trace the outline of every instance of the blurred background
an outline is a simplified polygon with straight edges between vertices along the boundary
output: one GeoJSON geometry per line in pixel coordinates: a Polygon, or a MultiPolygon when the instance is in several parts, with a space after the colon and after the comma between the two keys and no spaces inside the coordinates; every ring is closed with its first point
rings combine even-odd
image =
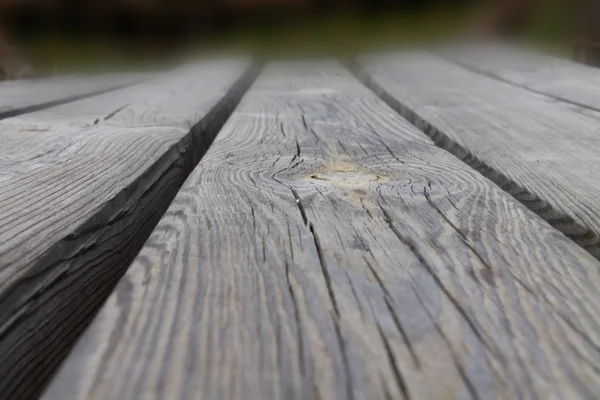
{"type": "Polygon", "coordinates": [[[10,69],[29,64],[38,76],[83,72],[157,68],[174,64],[191,55],[212,56],[243,53],[265,58],[286,58],[328,56],[347,58],[359,52],[435,44],[443,41],[482,36],[507,37],[526,42],[548,52],[574,58],[589,64],[600,65],[600,45],[600,28],[593,23],[600,20],[600,0],[510,0],[488,1],[463,0],[0,0],[0,73],[6,78],[16,77],[10,69]]]}

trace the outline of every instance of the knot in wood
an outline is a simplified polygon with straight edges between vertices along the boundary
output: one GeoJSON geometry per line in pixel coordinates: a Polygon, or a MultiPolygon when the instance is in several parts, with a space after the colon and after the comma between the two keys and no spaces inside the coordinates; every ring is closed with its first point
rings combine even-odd
{"type": "Polygon", "coordinates": [[[386,182],[390,179],[385,176],[376,174],[366,171],[354,169],[328,169],[330,170],[325,170],[314,173],[308,176],[308,179],[312,181],[318,181],[321,183],[327,182],[333,184],[349,186],[364,186],[373,183],[381,183],[386,182]]]}

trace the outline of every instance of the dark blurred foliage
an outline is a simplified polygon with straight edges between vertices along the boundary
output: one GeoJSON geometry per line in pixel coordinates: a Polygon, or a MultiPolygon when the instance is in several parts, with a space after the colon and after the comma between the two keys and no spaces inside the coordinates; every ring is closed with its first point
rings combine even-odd
{"type": "Polygon", "coordinates": [[[72,35],[112,35],[122,38],[135,38],[149,35],[165,38],[177,38],[200,34],[207,35],[217,34],[242,27],[255,26],[263,28],[285,24],[307,22],[314,18],[321,18],[324,14],[339,13],[356,13],[367,18],[388,12],[418,12],[440,6],[449,7],[461,7],[472,2],[471,0],[203,0],[31,0],[0,0],[0,21],[6,29],[19,35],[35,35],[53,33],[72,35]]]}
{"type": "MultiPolygon", "coordinates": [[[[411,22],[418,16],[441,8],[455,10],[464,9],[478,0],[0,0],[0,37],[4,33],[11,43],[30,53],[24,57],[37,65],[44,64],[46,69],[64,70],[63,65],[87,64],[100,62],[104,59],[129,58],[134,63],[145,57],[164,60],[172,53],[182,54],[182,48],[196,47],[225,48],[233,42],[251,52],[285,57],[317,52],[340,56],[369,47],[373,43],[393,42],[399,37],[418,36],[430,26],[411,22]],[[104,49],[94,47],[93,42],[104,49]]],[[[433,24],[432,30],[445,29],[445,21],[433,24]]]]}
{"type": "Polygon", "coordinates": [[[537,35],[550,43],[562,43],[585,37],[587,45],[577,51],[590,60],[594,58],[588,42],[600,41],[599,14],[600,0],[0,0],[0,34],[4,31],[12,42],[25,49],[32,49],[45,64],[65,64],[63,60],[75,57],[82,59],[95,55],[97,59],[107,58],[89,43],[96,41],[112,51],[119,46],[127,57],[139,59],[139,53],[155,54],[157,58],[189,44],[222,48],[234,42],[252,42],[252,52],[257,46],[269,53],[301,53],[306,49],[332,55],[350,54],[386,44],[395,44],[436,33],[440,36],[455,34],[457,22],[466,33],[499,36],[537,35]],[[40,43],[48,42],[50,38],[58,38],[42,52],[40,43]]]}

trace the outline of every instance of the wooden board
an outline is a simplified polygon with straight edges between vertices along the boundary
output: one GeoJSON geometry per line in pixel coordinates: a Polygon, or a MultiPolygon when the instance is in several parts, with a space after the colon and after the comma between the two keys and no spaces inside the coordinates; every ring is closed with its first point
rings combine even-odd
{"type": "Polygon", "coordinates": [[[253,86],[188,180],[128,271],[54,379],[43,399],[397,399],[591,398],[600,390],[599,361],[600,263],[477,172],[433,144],[336,63],[271,64],[253,86]]]}
{"type": "Polygon", "coordinates": [[[600,69],[588,66],[566,59],[558,58],[506,45],[487,43],[457,46],[441,50],[440,54],[449,60],[470,69],[513,84],[531,91],[539,93],[584,107],[600,111],[600,69]]]}
{"type": "MultiPolygon", "coordinates": [[[[67,104],[38,111],[0,122],[0,129],[7,127],[11,131],[21,130],[47,130],[49,126],[67,126],[88,127],[101,123],[105,125],[134,126],[178,126],[188,129],[201,118],[203,111],[203,102],[211,101],[198,96],[198,89],[193,72],[198,64],[189,64],[154,77],[136,85],[80,100],[75,104],[67,104]],[[171,102],[175,100],[180,104],[172,108],[171,102]]],[[[227,64],[218,59],[211,61],[202,61],[204,69],[214,69],[214,74],[218,74],[218,69],[225,67],[224,74],[231,73],[230,67],[227,71],[227,64]]],[[[209,80],[202,82],[203,90],[210,90],[212,84],[209,80]]],[[[213,83],[219,88],[222,83],[218,80],[213,83]]],[[[230,64],[235,68],[237,63],[230,64]]]]}
{"type": "MultiPolygon", "coordinates": [[[[246,60],[226,60],[196,66],[162,80],[162,86],[149,82],[153,94],[130,104],[121,104],[124,98],[133,99],[119,91],[102,97],[101,101],[88,99],[52,110],[42,111],[38,122],[47,119],[43,116],[76,114],[79,110],[92,117],[90,104],[97,105],[96,114],[91,123],[68,123],[55,120],[32,128],[19,117],[0,122],[0,140],[3,144],[0,154],[0,392],[8,398],[34,397],[135,256],[183,182],[212,141],[249,83],[251,70],[246,60]],[[104,117],[120,106],[113,119],[104,117]]],[[[131,89],[143,93],[143,88],[131,89]]],[[[26,118],[35,119],[33,113],[26,118]]]]}
{"type": "Polygon", "coordinates": [[[153,75],[138,73],[136,74],[111,74],[84,76],[86,75],[70,76],[37,80],[13,81],[0,82],[0,119],[10,117],[24,113],[31,112],[63,103],[77,100],[92,95],[101,93],[145,80],[153,75]]]}
{"type": "Polygon", "coordinates": [[[600,258],[600,205],[598,201],[600,190],[596,172],[600,159],[600,113],[539,95],[464,69],[432,55],[417,53],[363,57],[361,64],[371,87],[397,110],[426,132],[442,147],[450,151],[495,182],[572,239],[596,256],[600,258]]]}

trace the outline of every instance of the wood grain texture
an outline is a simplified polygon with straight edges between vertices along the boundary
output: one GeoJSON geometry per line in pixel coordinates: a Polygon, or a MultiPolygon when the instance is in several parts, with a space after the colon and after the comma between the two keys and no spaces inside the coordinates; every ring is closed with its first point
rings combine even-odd
{"type": "Polygon", "coordinates": [[[600,258],[600,205],[597,200],[600,194],[596,171],[600,158],[600,113],[530,92],[459,67],[432,55],[420,53],[406,53],[365,57],[359,62],[366,82],[394,108],[429,135],[441,147],[451,152],[485,175],[594,255],[600,258]]]}
{"type": "MultiPolygon", "coordinates": [[[[162,87],[166,94],[153,84],[154,95],[121,109],[128,116],[120,123],[103,119],[92,124],[48,122],[43,129],[29,129],[30,125],[17,125],[12,118],[0,122],[0,141],[4,142],[0,157],[0,393],[8,398],[26,399],[38,395],[44,383],[97,310],[139,250],[181,185],[210,144],[249,84],[251,69],[245,60],[225,61],[218,63],[202,64],[167,79],[162,87]]],[[[98,115],[105,115],[104,108],[117,106],[124,93],[114,92],[113,102],[108,94],[101,103],[87,100],[60,107],[56,114],[88,110],[89,103],[98,104],[98,115]]]]}
{"type": "Polygon", "coordinates": [[[79,399],[428,399],[593,398],[600,389],[599,262],[480,174],[439,148],[336,63],[320,63],[270,65],[244,98],[203,159],[191,175],[141,251],[42,397],[46,400],[79,399]]]}
{"type": "Polygon", "coordinates": [[[12,117],[21,114],[34,111],[83,98],[140,82],[153,76],[149,74],[136,73],[138,74],[110,74],[86,76],[82,75],[36,80],[12,81],[0,82],[0,119],[12,117]]]}
{"type": "Polygon", "coordinates": [[[600,110],[600,69],[582,64],[566,59],[554,57],[499,43],[483,43],[477,44],[454,46],[440,50],[439,54],[449,60],[472,70],[504,81],[528,90],[568,102],[586,108],[600,110]]]}

